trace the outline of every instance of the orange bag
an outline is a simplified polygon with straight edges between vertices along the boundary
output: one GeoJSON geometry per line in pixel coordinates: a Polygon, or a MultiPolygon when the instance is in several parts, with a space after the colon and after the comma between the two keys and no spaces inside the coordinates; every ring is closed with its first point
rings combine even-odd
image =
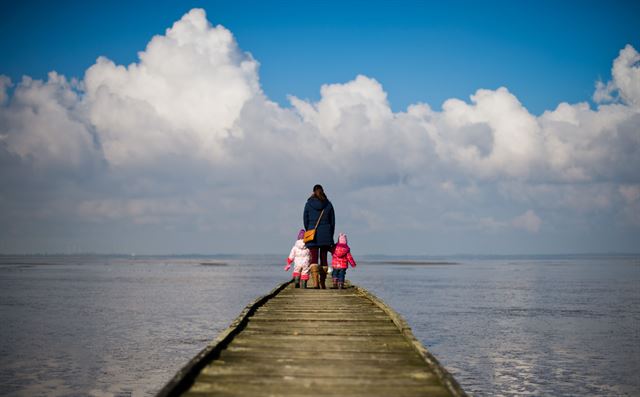
{"type": "Polygon", "coordinates": [[[320,215],[314,228],[309,230],[305,231],[303,239],[303,242],[306,243],[315,240],[315,238],[316,230],[322,217],[324,210],[323,208],[320,215]]]}

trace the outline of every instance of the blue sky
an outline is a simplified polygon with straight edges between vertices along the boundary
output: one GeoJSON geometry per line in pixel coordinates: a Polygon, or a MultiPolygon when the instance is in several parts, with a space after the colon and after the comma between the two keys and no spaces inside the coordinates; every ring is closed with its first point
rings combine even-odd
{"type": "Polygon", "coordinates": [[[252,53],[261,64],[261,83],[268,97],[286,106],[288,94],[303,98],[318,99],[321,84],[348,81],[360,73],[375,78],[385,86],[393,110],[404,110],[410,103],[425,102],[436,108],[445,100],[453,97],[465,99],[478,88],[509,87],[532,113],[538,114],[562,101],[578,102],[590,99],[595,80],[610,78],[611,61],[625,44],[640,45],[636,19],[640,12],[640,3],[633,1],[600,1],[394,2],[379,1],[355,2],[168,1],[106,2],[64,1],[4,3],[0,31],[0,51],[6,55],[0,58],[0,72],[17,81],[23,74],[43,78],[51,69],[68,76],[80,77],[101,54],[121,64],[133,63],[152,35],[161,34],[178,18],[194,6],[204,7],[212,24],[221,24],[232,31],[243,49],[252,53]]]}
{"type": "Polygon", "coordinates": [[[640,2],[549,1],[461,2],[218,2],[214,1],[3,2],[0,29],[0,224],[0,252],[197,253],[287,253],[300,225],[302,208],[312,186],[320,182],[336,207],[337,231],[347,232],[356,252],[379,254],[536,254],[637,251],[640,244],[640,88],[640,37],[637,26],[640,2]]]}

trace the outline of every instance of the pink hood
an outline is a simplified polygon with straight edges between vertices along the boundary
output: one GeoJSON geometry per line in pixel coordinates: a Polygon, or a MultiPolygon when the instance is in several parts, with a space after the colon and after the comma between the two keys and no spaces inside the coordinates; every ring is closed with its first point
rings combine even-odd
{"type": "Polygon", "coordinates": [[[350,252],[350,248],[347,241],[347,237],[345,233],[340,233],[338,237],[338,243],[334,247],[332,254],[332,268],[344,269],[346,268],[350,262],[352,266],[355,267],[355,262],[350,252]]]}

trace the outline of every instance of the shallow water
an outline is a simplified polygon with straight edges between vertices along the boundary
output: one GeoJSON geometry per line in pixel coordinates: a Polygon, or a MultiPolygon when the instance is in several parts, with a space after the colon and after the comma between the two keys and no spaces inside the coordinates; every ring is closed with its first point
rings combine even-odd
{"type": "Polygon", "coordinates": [[[640,260],[631,258],[582,258],[557,260],[471,261],[458,266],[407,267],[376,266],[350,273],[354,282],[367,287],[405,316],[417,336],[450,371],[467,391],[475,395],[640,395],[640,260]]]}
{"type": "MultiPolygon", "coordinates": [[[[244,257],[222,258],[0,257],[0,394],[24,396],[48,395],[151,396],[179,369],[237,316],[244,306],[288,278],[275,257],[244,257]],[[200,264],[225,261],[226,266],[200,264]]],[[[408,320],[417,336],[455,376],[467,391],[475,395],[640,395],[640,369],[640,261],[636,258],[598,258],[462,260],[460,265],[385,265],[360,261],[358,269],[348,271],[347,277],[385,300],[408,320]]]]}

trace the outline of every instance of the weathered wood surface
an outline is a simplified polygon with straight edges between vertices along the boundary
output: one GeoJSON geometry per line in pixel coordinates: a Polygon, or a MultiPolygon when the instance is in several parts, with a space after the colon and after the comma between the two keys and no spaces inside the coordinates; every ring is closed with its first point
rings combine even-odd
{"type": "Polygon", "coordinates": [[[177,374],[159,393],[160,397],[180,395],[197,397],[212,396],[466,396],[457,383],[413,335],[406,322],[383,302],[363,289],[356,287],[339,290],[294,289],[293,285],[286,283],[248,306],[233,324],[177,374]]]}

